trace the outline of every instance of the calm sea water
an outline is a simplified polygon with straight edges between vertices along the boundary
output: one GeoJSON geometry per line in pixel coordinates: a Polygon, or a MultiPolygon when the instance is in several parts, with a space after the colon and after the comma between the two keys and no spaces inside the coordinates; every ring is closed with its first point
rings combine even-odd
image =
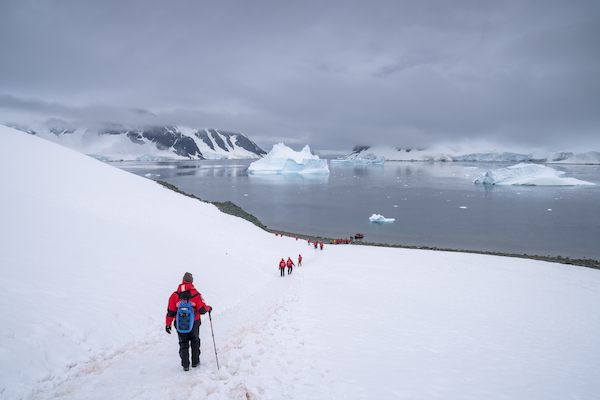
{"type": "Polygon", "coordinates": [[[117,167],[142,176],[149,173],[160,175],[152,178],[166,181],[187,192],[209,201],[231,201],[255,216],[270,228],[291,232],[337,238],[345,238],[360,232],[365,235],[365,241],[383,243],[471,250],[481,250],[534,255],[600,259],[600,167],[585,165],[550,165],[554,169],[565,171],[565,175],[599,184],[594,187],[543,187],[474,185],[472,181],[479,173],[511,165],[483,163],[428,163],[388,162],[382,166],[355,167],[349,166],[330,166],[331,174],[327,176],[277,175],[247,175],[246,170],[251,160],[206,160],[198,161],[148,163],[132,162],[114,163],[117,167]],[[395,219],[394,223],[376,224],[368,221],[372,213],[395,219]]]}

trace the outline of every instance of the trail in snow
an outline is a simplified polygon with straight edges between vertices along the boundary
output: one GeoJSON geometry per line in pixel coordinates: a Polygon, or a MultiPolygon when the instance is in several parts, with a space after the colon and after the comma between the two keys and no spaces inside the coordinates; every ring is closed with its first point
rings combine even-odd
{"type": "MultiPolygon", "coordinates": [[[[303,352],[305,332],[294,312],[303,305],[305,274],[313,267],[309,260],[301,267],[295,267],[292,274],[275,279],[249,295],[233,308],[223,313],[213,312],[212,321],[220,367],[217,371],[213,339],[208,315],[203,316],[201,328],[201,366],[188,372],[182,370],[178,353],[177,334],[161,334],[152,340],[110,357],[75,367],[60,383],[51,381],[38,392],[33,394],[33,398],[44,400],[57,398],[66,399],[136,398],[143,399],[178,399],[187,398],[232,399],[322,398],[324,389],[331,383],[327,369],[319,365],[318,360],[309,359],[303,352]]],[[[336,398],[336,394],[331,392],[331,398],[336,398]]]]}

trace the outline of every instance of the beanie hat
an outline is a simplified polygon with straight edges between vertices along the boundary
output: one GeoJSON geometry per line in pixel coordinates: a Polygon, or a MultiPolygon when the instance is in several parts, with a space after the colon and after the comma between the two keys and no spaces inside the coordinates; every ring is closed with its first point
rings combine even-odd
{"type": "Polygon", "coordinates": [[[191,283],[193,283],[193,277],[191,273],[187,272],[186,272],[183,277],[183,281],[191,283]]]}

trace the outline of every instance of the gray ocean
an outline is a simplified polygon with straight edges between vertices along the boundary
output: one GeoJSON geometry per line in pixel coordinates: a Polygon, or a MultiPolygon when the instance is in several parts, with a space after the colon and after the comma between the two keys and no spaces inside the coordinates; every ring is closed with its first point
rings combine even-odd
{"type": "Polygon", "coordinates": [[[204,160],[172,162],[119,162],[112,165],[138,175],[154,174],[150,179],[162,180],[172,184],[184,191],[210,201],[231,201],[256,217],[271,229],[332,238],[347,238],[363,232],[365,241],[381,243],[547,256],[600,259],[600,165],[548,165],[552,168],[566,172],[565,176],[593,182],[598,186],[505,186],[475,185],[472,180],[480,173],[515,164],[469,163],[429,163],[393,162],[363,167],[330,165],[331,175],[247,175],[246,170],[252,160],[204,160]],[[391,223],[378,224],[368,221],[373,213],[396,219],[391,223]]]}

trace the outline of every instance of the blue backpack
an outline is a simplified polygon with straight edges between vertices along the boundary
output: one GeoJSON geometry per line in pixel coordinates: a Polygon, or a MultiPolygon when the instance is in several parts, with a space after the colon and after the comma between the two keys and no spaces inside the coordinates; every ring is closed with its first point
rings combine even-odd
{"type": "Polygon", "coordinates": [[[191,303],[190,299],[182,299],[178,306],[176,317],[176,330],[180,333],[188,333],[192,330],[194,322],[195,317],[193,307],[191,303]]]}

